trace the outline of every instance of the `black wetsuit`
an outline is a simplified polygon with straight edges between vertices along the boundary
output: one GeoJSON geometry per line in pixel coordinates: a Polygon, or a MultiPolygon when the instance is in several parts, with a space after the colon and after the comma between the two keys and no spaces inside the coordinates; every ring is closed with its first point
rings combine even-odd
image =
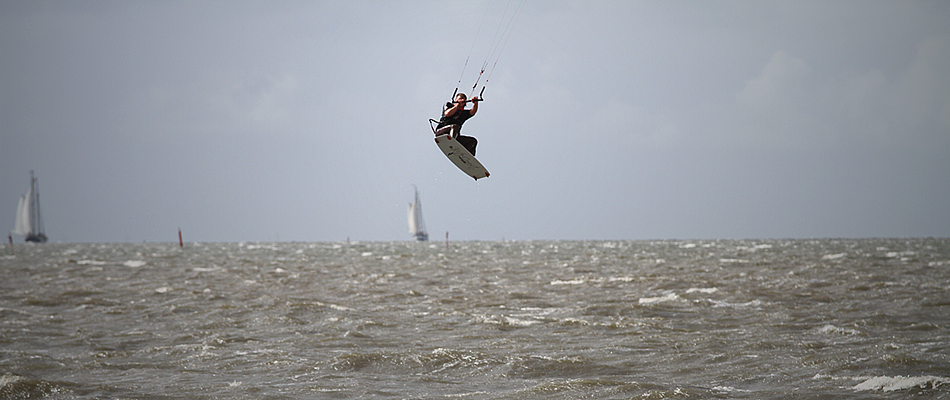
{"type": "Polygon", "coordinates": [[[474,156],[477,144],[477,139],[473,137],[460,135],[460,130],[463,123],[468,119],[472,117],[471,111],[464,109],[457,110],[452,116],[444,116],[444,111],[455,105],[449,101],[443,111],[443,116],[440,120],[436,128],[436,136],[447,133],[448,128],[452,130],[451,135],[456,136],[456,140],[461,144],[474,156]],[[447,128],[445,130],[440,128],[447,128]]]}

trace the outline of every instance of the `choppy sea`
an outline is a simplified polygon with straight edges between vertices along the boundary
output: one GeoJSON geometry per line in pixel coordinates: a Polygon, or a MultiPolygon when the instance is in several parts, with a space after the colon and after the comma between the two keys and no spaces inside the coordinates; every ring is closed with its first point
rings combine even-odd
{"type": "Polygon", "coordinates": [[[18,245],[0,251],[0,399],[702,399],[950,399],[950,239],[821,240],[408,242],[308,243],[75,244],[18,245]]]}

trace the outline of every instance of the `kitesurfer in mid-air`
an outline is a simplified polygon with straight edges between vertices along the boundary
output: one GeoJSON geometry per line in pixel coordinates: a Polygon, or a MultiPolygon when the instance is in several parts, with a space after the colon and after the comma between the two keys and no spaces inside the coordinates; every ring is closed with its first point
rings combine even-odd
{"type": "Polygon", "coordinates": [[[454,102],[447,102],[444,108],[442,116],[435,130],[435,135],[438,136],[449,134],[453,137],[468,150],[469,150],[474,157],[477,143],[477,139],[473,137],[460,135],[460,130],[463,123],[470,118],[474,116],[478,109],[479,97],[474,95],[471,101],[473,105],[471,109],[465,109],[465,106],[468,101],[467,96],[463,93],[458,93],[455,97],[454,102]]]}

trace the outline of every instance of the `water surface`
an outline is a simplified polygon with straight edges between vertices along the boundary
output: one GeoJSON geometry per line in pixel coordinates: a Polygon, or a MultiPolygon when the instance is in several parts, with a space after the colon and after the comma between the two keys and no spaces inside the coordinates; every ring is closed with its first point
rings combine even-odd
{"type": "Polygon", "coordinates": [[[474,399],[686,399],[866,399],[950,399],[950,239],[877,239],[863,240],[451,242],[333,243],[246,243],[150,244],[68,244],[16,245],[16,254],[0,256],[0,398],[110,399],[315,398],[474,399]]]}

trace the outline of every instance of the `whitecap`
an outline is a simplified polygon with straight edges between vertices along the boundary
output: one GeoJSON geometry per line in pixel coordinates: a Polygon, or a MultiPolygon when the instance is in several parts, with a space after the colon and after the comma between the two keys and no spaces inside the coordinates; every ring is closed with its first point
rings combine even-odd
{"type": "Polygon", "coordinates": [[[877,377],[872,377],[859,384],[854,387],[855,390],[871,390],[894,391],[918,387],[922,389],[926,389],[931,387],[935,388],[945,384],[950,383],[950,380],[941,377],[933,376],[906,377],[902,376],[891,377],[887,376],[879,376],[877,377]]]}
{"type": "Polygon", "coordinates": [[[848,253],[840,253],[836,254],[832,254],[826,255],[822,257],[822,260],[833,260],[845,257],[848,253]]]}
{"type": "Polygon", "coordinates": [[[917,253],[915,251],[911,251],[895,252],[891,251],[886,253],[886,257],[890,258],[894,258],[915,255],[917,253]]]}
{"type": "Polygon", "coordinates": [[[828,324],[819,329],[819,332],[829,334],[837,334],[856,335],[861,333],[857,330],[851,329],[838,327],[830,324],[828,324]]]}
{"type": "Polygon", "coordinates": [[[691,288],[686,291],[687,294],[698,292],[708,294],[714,293],[718,291],[720,289],[716,288],[691,288]]]}
{"type": "Polygon", "coordinates": [[[128,260],[130,261],[126,261],[123,265],[127,267],[134,268],[142,267],[142,266],[146,265],[146,261],[136,260],[128,260]]]}
{"type": "Polygon", "coordinates": [[[722,263],[746,263],[750,262],[748,260],[736,259],[731,259],[723,258],[719,260],[722,263]]]}
{"type": "Polygon", "coordinates": [[[23,379],[19,376],[8,373],[7,374],[1,375],[0,376],[0,388],[2,388],[6,386],[17,382],[23,379]]]}
{"type": "Polygon", "coordinates": [[[721,392],[749,392],[749,390],[744,390],[729,386],[714,386],[713,390],[721,392]]]}
{"type": "Polygon", "coordinates": [[[540,323],[540,321],[533,319],[522,319],[516,318],[509,316],[503,316],[503,324],[511,326],[529,326],[540,323]]]}
{"type": "Polygon", "coordinates": [[[556,280],[551,282],[550,284],[553,285],[580,285],[586,283],[586,280],[581,278],[576,278],[578,279],[568,280],[556,280]]]}
{"type": "Polygon", "coordinates": [[[663,296],[658,297],[640,298],[638,302],[640,304],[653,304],[662,302],[679,300],[681,298],[674,293],[670,293],[663,296]]]}
{"type": "Polygon", "coordinates": [[[754,307],[758,307],[762,305],[762,301],[758,300],[754,300],[744,303],[731,303],[723,301],[709,300],[713,305],[713,306],[717,308],[722,307],[737,308],[754,307]]]}
{"type": "Polygon", "coordinates": [[[620,277],[613,277],[609,278],[610,283],[611,282],[618,282],[616,281],[623,282],[632,282],[637,279],[636,278],[628,276],[624,276],[620,277]]]}
{"type": "Polygon", "coordinates": [[[315,302],[319,306],[327,307],[334,310],[339,311],[355,311],[354,309],[339,305],[330,303],[315,302]]]}

